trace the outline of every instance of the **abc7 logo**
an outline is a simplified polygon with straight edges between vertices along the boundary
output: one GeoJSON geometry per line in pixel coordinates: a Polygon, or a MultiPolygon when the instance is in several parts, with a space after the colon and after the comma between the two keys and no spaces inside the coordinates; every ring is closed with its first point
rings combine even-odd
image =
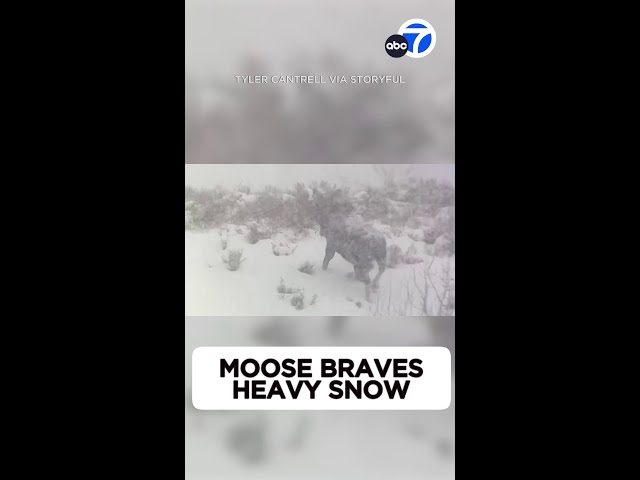
{"type": "Polygon", "coordinates": [[[421,19],[411,19],[402,24],[397,34],[392,35],[385,41],[385,50],[391,57],[398,58],[406,55],[411,58],[421,58],[427,56],[434,49],[436,42],[436,33],[431,24],[421,19]]]}

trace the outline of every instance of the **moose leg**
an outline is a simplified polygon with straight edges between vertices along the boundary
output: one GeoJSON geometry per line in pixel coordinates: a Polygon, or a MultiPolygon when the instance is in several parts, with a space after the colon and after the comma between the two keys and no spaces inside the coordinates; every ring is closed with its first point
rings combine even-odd
{"type": "Polygon", "coordinates": [[[367,302],[371,302],[371,281],[369,276],[369,272],[363,270],[361,271],[362,277],[363,282],[364,280],[365,286],[365,297],[367,302]]]}
{"type": "Polygon", "coordinates": [[[335,249],[327,245],[323,262],[323,264],[322,268],[326,271],[330,262],[334,256],[336,252],[335,249]]]}
{"type": "Polygon", "coordinates": [[[361,268],[360,268],[356,265],[354,265],[354,279],[358,281],[363,281],[363,277],[361,268]]]}
{"type": "Polygon", "coordinates": [[[378,262],[378,272],[373,281],[373,286],[374,290],[378,290],[379,286],[379,279],[386,269],[386,262],[382,261],[383,262],[378,262]]]}

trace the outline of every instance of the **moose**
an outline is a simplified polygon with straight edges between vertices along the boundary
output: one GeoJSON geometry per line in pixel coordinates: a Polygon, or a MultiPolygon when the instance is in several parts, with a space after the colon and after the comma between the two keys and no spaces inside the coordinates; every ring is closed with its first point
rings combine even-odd
{"type": "Polygon", "coordinates": [[[337,252],[347,261],[353,265],[355,279],[365,283],[365,297],[369,302],[371,287],[375,291],[379,286],[379,280],[386,267],[386,256],[387,252],[385,236],[380,232],[356,217],[351,215],[353,207],[347,196],[343,191],[338,189],[328,195],[324,195],[314,188],[312,197],[315,213],[315,218],[320,227],[320,235],[326,238],[327,243],[322,268],[326,271],[331,260],[337,252]],[[372,282],[368,273],[374,268],[374,260],[378,267],[378,271],[372,282]]]}

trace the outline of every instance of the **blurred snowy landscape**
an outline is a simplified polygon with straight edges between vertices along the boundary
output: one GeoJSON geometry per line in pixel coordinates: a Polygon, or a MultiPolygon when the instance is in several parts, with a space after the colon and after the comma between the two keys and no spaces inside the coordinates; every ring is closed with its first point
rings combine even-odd
{"type": "Polygon", "coordinates": [[[265,0],[186,0],[185,5],[185,163],[255,164],[443,163],[453,163],[455,156],[455,2],[451,0],[265,0]],[[437,30],[437,47],[426,59],[390,58],[384,50],[384,41],[407,20],[415,17],[424,18],[437,30]],[[304,85],[282,84],[239,85],[235,81],[235,75],[345,75],[403,75],[404,85],[304,85]]]}
{"type": "Polygon", "coordinates": [[[455,468],[455,319],[450,317],[429,318],[411,317],[388,318],[306,317],[202,318],[186,318],[185,331],[185,474],[186,480],[209,479],[430,479],[437,480],[454,479],[455,468]],[[454,373],[452,380],[452,404],[447,410],[437,411],[197,411],[191,403],[191,355],[196,346],[257,346],[261,345],[296,346],[380,346],[435,345],[448,347],[452,354],[454,373]]]}

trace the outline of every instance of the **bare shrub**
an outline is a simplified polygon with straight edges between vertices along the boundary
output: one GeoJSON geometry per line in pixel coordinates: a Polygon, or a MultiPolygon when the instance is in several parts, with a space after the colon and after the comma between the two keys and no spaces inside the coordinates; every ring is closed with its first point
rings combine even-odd
{"type": "Polygon", "coordinates": [[[299,292],[300,290],[299,288],[289,287],[285,285],[283,278],[281,278],[280,281],[279,285],[277,287],[277,292],[283,296],[286,294],[294,294],[299,292]]]}
{"type": "Polygon", "coordinates": [[[446,307],[450,310],[454,311],[455,309],[455,291],[451,291],[450,289],[448,296],[447,303],[446,307]]]}
{"type": "Polygon", "coordinates": [[[314,274],[315,265],[308,261],[306,261],[298,267],[298,270],[303,273],[310,275],[314,274]]]}
{"type": "Polygon", "coordinates": [[[296,308],[297,310],[301,310],[304,309],[305,305],[304,300],[304,293],[305,292],[301,291],[291,297],[290,304],[296,308]]]}
{"type": "MultiPolygon", "coordinates": [[[[300,290],[300,291],[292,296],[290,300],[290,304],[298,310],[302,310],[306,307],[305,300],[304,290],[300,290]]],[[[318,297],[315,293],[308,305],[314,305],[316,302],[318,297]]]]}
{"type": "Polygon", "coordinates": [[[388,247],[387,256],[387,266],[390,268],[394,268],[401,264],[414,264],[421,263],[425,260],[417,255],[417,251],[415,244],[411,244],[408,248],[406,252],[403,253],[401,248],[397,245],[393,244],[388,247]]]}
{"type": "Polygon", "coordinates": [[[239,269],[240,265],[245,259],[242,257],[243,253],[242,249],[235,250],[229,250],[227,256],[222,258],[226,265],[227,269],[231,271],[235,271],[239,269]]]}
{"type": "Polygon", "coordinates": [[[402,286],[402,293],[399,300],[393,298],[391,289],[385,297],[379,296],[371,312],[375,316],[413,316],[417,315],[436,316],[455,316],[455,278],[451,259],[447,259],[443,264],[439,274],[431,271],[436,257],[432,256],[431,260],[421,268],[412,269],[412,278],[402,286]]]}

